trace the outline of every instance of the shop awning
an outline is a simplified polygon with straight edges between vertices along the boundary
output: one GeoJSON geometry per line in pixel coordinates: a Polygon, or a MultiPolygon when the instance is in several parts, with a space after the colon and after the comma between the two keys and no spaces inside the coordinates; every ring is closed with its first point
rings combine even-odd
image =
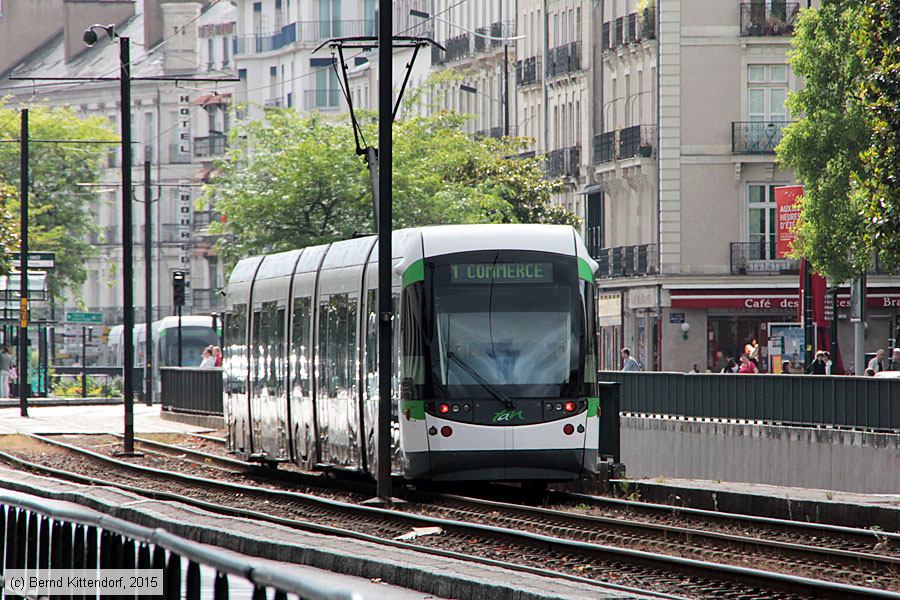
{"type": "MultiPolygon", "coordinates": [[[[745,287],[717,287],[713,288],[693,287],[672,287],[667,289],[670,295],[672,308],[695,309],[723,308],[732,309],[756,309],[796,311],[799,307],[799,290],[797,286],[745,287]]],[[[870,285],[867,290],[867,307],[872,308],[900,309],[900,286],[870,285]]],[[[850,308],[850,294],[849,287],[841,287],[838,293],[838,309],[850,308]]]]}

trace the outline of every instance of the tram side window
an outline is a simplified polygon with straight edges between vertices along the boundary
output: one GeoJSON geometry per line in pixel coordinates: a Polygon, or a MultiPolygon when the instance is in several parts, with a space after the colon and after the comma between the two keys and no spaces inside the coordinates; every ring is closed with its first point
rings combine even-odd
{"type": "Polygon", "coordinates": [[[319,316],[319,391],[328,397],[337,397],[350,394],[355,382],[354,372],[356,343],[356,301],[347,294],[333,294],[326,300],[321,301],[319,316]]]}
{"type": "Polygon", "coordinates": [[[278,318],[279,312],[276,302],[267,302],[262,305],[261,317],[260,336],[258,345],[258,360],[262,372],[260,373],[261,385],[265,387],[269,395],[277,394],[278,385],[278,371],[276,362],[279,351],[278,340],[280,336],[278,318]]]}
{"type": "Polygon", "coordinates": [[[584,381],[587,383],[596,383],[598,379],[598,366],[596,352],[598,342],[596,325],[597,323],[596,290],[594,285],[585,281],[583,284],[583,290],[585,313],[585,337],[583,342],[585,346],[585,377],[584,381]]]}
{"type": "Polygon", "coordinates": [[[250,347],[248,350],[248,357],[251,362],[250,376],[251,380],[250,384],[252,396],[257,396],[261,393],[262,387],[264,382],[262,378],[262,368],[260,358],[262,354],[261,327],[262,315],[261,311],[253,311],[251,321],[251,334],[250,347]]]}
{"type": "Polygon", "coordinates": [[[223,353],[223,358],[226,376],[225,383],[227,391],[235,393],[246,393],[246,362],[247,350],[245,337],[246,333],[247,304],[235,304],[225,318],[225,347],[223,353]]]}
{"type": "Polygon", "coordinates": [[[311,297],[294,298],[293,307],[291,342],[291,389],[293,393],[308,396],[310,392],[310,347],[311,342],[310,329],[310,317],[311,297]]]}
{"type": "Polygon", "coordinates": [[[285,368],[284,351],[285,327],[285,308],[279,308],[275,311],[274,320],[274,337],[270,352],[271,360],[271,371],[274,382],[270,385],[270,389],[280,398],[284,393],[285,368]]]}
{"type": "MultiPolygon", "coordinates": [[[[378,349],[377,290],[369,290],[367,294],[367,309],[366,330],[365,381],[367,392],[369,398],[376,398],[378,394],[378,349]]],[[[400,349],[400,325],[398,316],[400,299],[398,292],[393,292],[392,297],[392,312],[393,316],[392,339],[392,354],[393,358],[392,367],[393,371],[392,386],[394,399],[399,397],[399,377],[401,360],[400,349]]]]}

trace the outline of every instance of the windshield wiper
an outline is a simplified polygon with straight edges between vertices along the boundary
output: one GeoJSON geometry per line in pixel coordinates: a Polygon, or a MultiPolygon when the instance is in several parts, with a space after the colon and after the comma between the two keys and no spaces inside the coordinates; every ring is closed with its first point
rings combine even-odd
{"type": "Polygon", "coordinates": [[[514,401],[479,375],[477,371],[452,351],[448,351],[446,355],[449,359],[454,361],[471,377],[492,395],[497,399],[503,402],[508,409],[514,409],[516,406],[514,401]]]}

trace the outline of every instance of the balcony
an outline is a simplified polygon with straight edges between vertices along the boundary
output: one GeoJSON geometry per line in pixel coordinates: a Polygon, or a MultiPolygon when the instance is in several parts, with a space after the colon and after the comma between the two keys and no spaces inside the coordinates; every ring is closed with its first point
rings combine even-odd
{"type": "Polygon", "coordinates": [[[190,153],[191,152],[182,152],[180,144],[169,144],[169,163],[174,164],[186,164],[190,163],[192,159],[190,153]]]}
{"type": "Polygon", "coordinates": [[[524,86],[534,84],[540,81],[541,65],[541,58],[536,56],[515,62],[515,74],[517,86],[524,86]]]}
{"type": "Polygon", "coordinates": [[[304,90],[304,106],[305,110],[336,110],[340,108],[340,89],[317,89],[315,90],[304,90]]]}
{"type": "Polygon", "coordinates": [[[580,173],[580,146],[572,146],[570,147],[549,151],[545,157],[545,172],[549,178],[568,177],[577,177],[580,173]]]}
{"type": "Polygon", "coordinates": [[[655,6],[649,6],[639,13],[631,13],[623,17],[619,17],[613,21],[607,21],[601,25],[601,48],[603,52],[622,46],[656,38],[655,23],[655,6]]]}
{"type": "Polygon", "coordinates": [[[594,136],[594,163],[599,164],[637,157],[648,158],[652,156],[656,141],[656,127],[652,125],[636,125],[616,131],[604,133],[594,136]]]}
{"type": "Polygon", "coordinates": [[[220,134],[215,134],[207,136],[193,138],[194,158],[207,158],[224,155],[227,147],[227,136],[220,134]]]}
{"type": "Polygon", "coordinates": [[[281,98],[269,98],[264,100],[264,108],[279,108],[282,106],[282,102],[281,98]]]}
{"type": "Polygon", "coordinates": [[[237,36],[233,37],[232,52],[235,55],[270,52],[278,50],[297,41],[297,23],[292,23],[283,27],[279,31],[237,36]]]}
{"type": "Polygon", "coordinates": [[[488,42],[487,38],[482,36],[488,36],[488,31],[486,27],[483,27],[475,29],[476,34],[480,34],[474,36],[474,41],[475,49],[475,53],[484,52],[488,46],[487,42],[488,42]]]}
{"type": "Polygon", "coordinates": [[[625,40],[624,37],[624,17],[619,17],[614,20],[613,39],[613,43],[615,47],[623,44],[625,40]]]}
{"type": "Polygon", "coordinates": [[[548,77],[552,77],[574,72],[580,71],[582,67],[581,54],[581,43],[576,41],[553,48],[549,52],[549,62],[546,71],[548,77]]]}
{"type": "Polygon", "coordinates": [[[640,16],[639,27],[638,40],[648,40],[656,38],[656,6],[647,6],[642,12],[640,16]]]}
{"type": "Polygon", "coordinates": [[[451,62],[465,58],[469,56],[471,52],[471,34],[465,33],[460,35],[447,39],[444,45],[447,49],[442,62],[451,62]]]}
{"type": "Polygon", "coordinates": [[[599,263],[599,268],[597,274],[598,278],[628,277],[654,275],[658,273],[656,244],[643,244],[641,245],[625,246],[606,248],[601,248],[594,257],[599,263]]]}
{"type": "Polygon", "coordinates": [[[352,36],[377,36],[377,24],[375,19],[358,19],[356,20],[335,20],[313,21],[303,21],[298,23],[299,33],[299,41],[304,42],[320,43],[332,38],[352,36]]]}
{"type": "Polygon", "coordinates": [[[735,275],[758,274],[799,274],[800,261],[795,259],[778,259],[776,251],[776,243],[774,239],[769,242],[763,240],[756,242],[731,242],[730,247],[730,259],[731,273],[735,275]]]}
{"type": "Polygon", "coordinates": [[[780,2],[776,0],[769,2],[759,0],[740,4],[740,24],[742,36],[790,36],[793,32],[795,23],[799,14],[800,3],[780,2]]]}
{"type": "Polygon", "coordinates": [[[774,154],[776,146],[780,143],[783,136],[783,129],[790,121],[755,122],[732,122],[732,152],[736,154],[774,154]]]}

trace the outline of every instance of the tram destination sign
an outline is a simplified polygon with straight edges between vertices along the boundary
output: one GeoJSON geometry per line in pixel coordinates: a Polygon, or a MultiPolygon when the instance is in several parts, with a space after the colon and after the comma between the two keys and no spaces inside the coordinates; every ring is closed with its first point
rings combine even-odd
{"type": "MultiPolygon", "coordinates": [[[[28,252],[28,265],[29,269],[55,269],[55,252],[28,252]]],[[[21,269],[21,253],[15,252],[11,255],[13,268],[21,269]]]]}
{"type": "Polygon", "coordinates": [[[99,312],[68,312],[66,315],[66,323],[93,324],[103,324],[103,314],[99,312]]]}
{"type": "Polygon", "coordinates": [[[455,284],[520,283],[551,283],[553,279],[553,263],[466,263],[451,265],[451,283],[455,284]]]}

